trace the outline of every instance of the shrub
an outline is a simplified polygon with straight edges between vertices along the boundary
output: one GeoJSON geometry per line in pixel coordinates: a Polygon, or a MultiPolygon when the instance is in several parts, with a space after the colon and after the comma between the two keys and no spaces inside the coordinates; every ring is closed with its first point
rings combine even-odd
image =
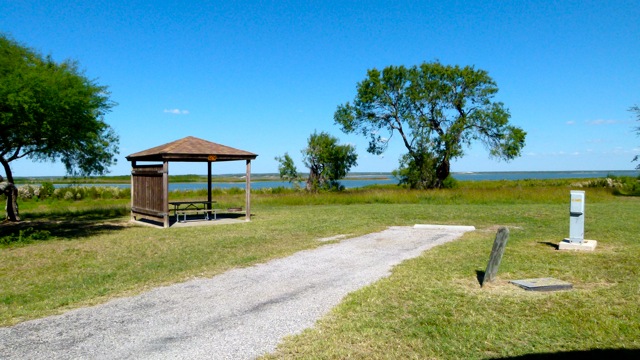
{"type": "Polygon", "coordinates": [[[443,188],[449,189],[453,189],[458,188],[459,184],[458,180],[457,180],[450,175],[443,181],[443,188]]]}
{"type": "Polygon", "coordinates": [[[70,190],[66,190],[63,196],[63,199],[66,200],[71,200],[75,199],[75,197],[74,193],[70,190]]]}
{"type": "Polygon", "coordinates": [[[278,187],[264,189],[262,193],[267,194],[281,194],[291,192],[291,190],[282,186],[278,186],[278,187]]]}
{"type": "Polygon", "coordinates": [[[103,199],[110,199],[114,198],[114,193],[106,188],[101,188],[99,189],[100,193],[100,198],[103,199]]]}
{"type": "Polygon", "coordinates": [[[118,190],[120,190],[120,194],[121,198],[130,198],[131,196],[131,189],[129,188],[122,188],[118,190]]]}
{"type": "Polygon", "coordinates": [[[118,187],[112,187],[108,188],[105,188],[110,192],[111,192],[113,198],[118,199],[122,198],[122,192],[120,188],[118,187]]]}
{"type": "Polygon", "coordinates": [[[232,187],[227,190],[227,194],[232,195],[236,195],[241,194],[245,192],[245,190],[239,187],[232,187]]]}
{"type": "Polygon", "coordinates": [[[638,178],[628,177],[620,177],[615,179],[620,183],[620,186],[616,187],[613,192],[614,195],[638,196],[640,196],[640,175],[638,178]]]}
{"type": "Polygon", "coordinates": [[[123,189],[116,187],[79,186],[70,186],[63,188],[54,188],[56,189],[48,188],[41,191],[47,196],[40,196],[41,199],[48,197],[51,197],[56,199],[73,200],[94,199],[92,200],[105,199],[116,199],[129,198],[131,193],[131,189],[123,189]]]}
{"type": "Polygon", "coordinates": [[[92,199],[95,199],[100,198],[100,192],[98,187],[93,186],[86,188],[86,194],[85,192],[86,198],[92,199]]]}
{"type": "Polygon", "coordinates": [[[25,185],[23,186],[19,186],[18,189],[18,198],[21,199],[29,199],[33,198],[35,190],[34,186],[29,185],[25,185]]]}
{"type": "Polygon", "coordinates": [[[61,199],[64,195],[64,191],[66,191],[62,188],[56,188],[52,194],[52,197],[55,199],[61,199]]]}
{"type": "Polygon", "coordinates": [[[48,198],[52,196],[55,190],[53,183],[49,182],[43,182],[40,187],[39,189],[38,198],[40,199],[44,199],[48,198]]]}

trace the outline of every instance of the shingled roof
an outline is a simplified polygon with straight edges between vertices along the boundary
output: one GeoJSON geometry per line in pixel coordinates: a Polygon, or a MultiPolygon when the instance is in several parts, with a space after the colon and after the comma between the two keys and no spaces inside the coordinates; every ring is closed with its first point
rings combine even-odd
{"type": "Polygon", "coordinates": [[[162,145],[128,155],[126,158],[129,161],[170,161],[195,162],[218,161],[249,160],[255,159],[258,155],[250,152],[215,143],[191,136],[190,136],[162,145]]]}

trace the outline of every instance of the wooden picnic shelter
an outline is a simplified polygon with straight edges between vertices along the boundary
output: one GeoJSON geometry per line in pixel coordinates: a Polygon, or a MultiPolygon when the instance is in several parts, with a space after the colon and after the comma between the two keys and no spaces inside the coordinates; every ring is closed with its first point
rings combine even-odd
{"type": "Polygon", "coordinates": [[[161,222],[165,228],[170,226],[169,220],[170,212],[168,194],[169,162],[198,162],[207,163],[208,171],[208,202],[210,207],[212,200],[212,163],[224,161],[246,161],[246,192],[245,200],[246,220],[250,221],[251,160],[255,159],[258,155],[250,152],[215,143],[191,136],[189,136],[172,142],[132,154],[125,158],[132,163],[131,182],[131,216],[133,220],[146,219],[161,222]],[[139,162],[152,162],[155,164],[139,164],[139,162]]]}

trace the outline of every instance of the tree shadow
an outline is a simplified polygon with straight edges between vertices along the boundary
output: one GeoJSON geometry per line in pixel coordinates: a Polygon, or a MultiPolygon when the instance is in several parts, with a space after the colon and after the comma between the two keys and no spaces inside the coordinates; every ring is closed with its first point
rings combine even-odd
{"type": "Polygon", "coordinates": [[[18,223],[7,225],[7,223],[0,225],[0,237],[13,236],[17,238],[25,234],[41,234],[37,236],[30,236],[32,240],[37,240],[46,241],[54,238],[69,239],[79,238],[92,236],[124,229],[128,227],[126,223],[102,223],[87,221],[78,222],[76,221],[24,221],[18,223]]]}
{"type": "Polygon", "coordinates": [[[130,209],[125,206],[94,208],[74,210],[64,210],[41,212],[36,212],[21,214],[22,220],[36,220],[59,221],[63,222],[70,221],[106,221],[118,219],[130,215],[130,209]]]}
{"type": "Polygon", "coordinates": [[[551,359],[551,360],[578,359],[640,359],[640,349],[592,349],[590,350],[574,351],[550,353],[529,354],[525,355],[511,357],[491,358],[489,359],[503,359],[526,360],[551,359]]]}
{"type": "Polygon", "coordinates": [[[14,242],[21,243],[26,243],[56,239],[71,239],[94,236],[99,234],[122,230],[129,226],[124,218],[120,209],[94,209],[69,212],[47,213],[29,213],[22,216],[22,222],[12,222],[6,221],[0,222],[0,240],[5,239],[5,244],[14,242]]]}

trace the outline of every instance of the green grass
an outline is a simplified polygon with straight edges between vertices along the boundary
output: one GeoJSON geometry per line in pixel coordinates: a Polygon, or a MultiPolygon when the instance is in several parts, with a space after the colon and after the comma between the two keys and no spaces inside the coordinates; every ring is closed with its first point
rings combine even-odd
{"type": "MultiPolygon", "coordinates": [[[[640,204],[636,199],[617,199],[590,204],[587,208],[587,238],[600,241],[595,253],[558,252],[554,247],[568,232],[566,205],[517,205],[455,206],[459,213],[471,211],[476,215],[459,215],[464,224],[474,224],[481,229],[466,235],[460,240],[434,249],[395,268],[391,277],[350,295],[315,327],[298,336],[288,338],[270,358],[358,358],[475,359],[595,349],[640,349],[640,263],[640,245],[638,241],[640,204]],[[496,282],[480,287],[476,276],[485,270],[496,229],[486,221],[510,227],[511,234],[496,282]],[[575,290],[550,293],[526,292],[508,283],[510,280],[552,276],[573,283],[575,290]],[[491,221],[478,213],[488,215],[491,221]]],[[[445,205],[441,213],[448,213],[453,210],[445,205]]]]}
{"type": "MultiPolygon", "coordinates": [[[[27,201],[20,204],[26,223],[19,226],[51,232],[48,240],[0,246],[0,324],[5,326],[126,295],[131,295],[158,286],[201,276],[211,276],[235,267],[247,266],[322,245],[316,239],[342,234],[353,236],[383,230],[386,226],[425,223],[473,225],[479,229],[454,242],[442,245],[396,267],[391,276],[350,295],[315,327],[285,341],[272,358],[484,358],[600,348],[640,348],[640,250],[639,235],[640,198],[613,196],[609,189],[586,188],[586,238],[600,241],[595,253],[559,252],[553,246],[568,235],[569,182],[513,182],[464,183],[457,189],[438,191],[411,191],[395,187],[374,187],[335,193],[307,194],[278,189],[255,191],[252,197],[253,221],[244,224],[207,227],[158,229],[131,226],[126,222],[127,200],[48,202],[27,201]],[[508,226],[512,232],[495,282],[480,289],[477,277],[484,270],[498,226],[508,226]],[[529,293],[509,284],[507,280],[550,276],[572,282],[575,290],[552,293],[529,293]]],[[[214,198],[225,204],[243,203],[244,194],[220,191],[214,198]]],[[[2,224],[0,232],[7,233],[18,228],[14,225],[2,224]]],[[[196,198],[202,195],[184,193],[171,196],[196,198]]]]}

